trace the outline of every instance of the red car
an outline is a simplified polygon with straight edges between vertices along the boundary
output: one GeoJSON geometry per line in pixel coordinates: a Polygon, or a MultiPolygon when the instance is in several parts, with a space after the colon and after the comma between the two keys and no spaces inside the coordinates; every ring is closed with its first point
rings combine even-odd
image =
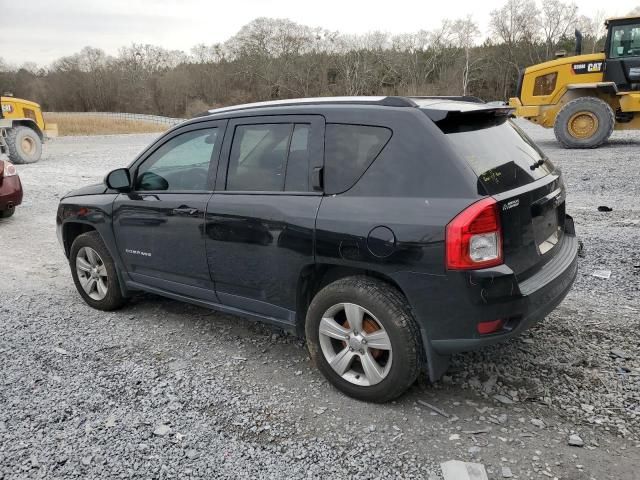
{"type": "Polygon", "coordinates": [[[21,204],[23,196],[23,192],[21,183],[15,167],[12,163],[6,160],[0,160],[0,218],[6,218],[12,216],[15,210],[15,207],[21,204]]]}

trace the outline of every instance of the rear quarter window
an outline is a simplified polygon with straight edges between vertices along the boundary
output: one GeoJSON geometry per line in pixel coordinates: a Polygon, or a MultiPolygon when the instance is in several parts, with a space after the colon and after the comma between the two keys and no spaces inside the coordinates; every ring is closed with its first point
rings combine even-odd
{"type": "Polygon", "coordinates": [[[382,150],[392,136],[392,131],[386,127],[340,124],[327,124],[325,136],[325,192],[331,194],[340,193],[350,189],[368,168],[382,150]]]}

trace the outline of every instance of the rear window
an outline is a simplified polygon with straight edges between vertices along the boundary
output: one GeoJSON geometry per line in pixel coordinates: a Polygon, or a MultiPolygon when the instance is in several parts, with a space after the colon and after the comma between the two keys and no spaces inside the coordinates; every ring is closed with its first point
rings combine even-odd
{"type": "Polygon", "coordinates": [[[351,188],[379,154],[391,137],[392,133],[388,128],[358,125],[338,124],[327,124],[325,136],[325,192],[331,194],[343,192],[351,188]]]}
{"type": "Polygon", "coordinates": [[[523,131],[512,122],[502,117],[479,118],[475,116],[472,121],[466,122],[461,118],[438,125],[447,136],[452,146],[469,165],[478,176],[478,189],[481,194],[498,194],[528,184],[549,174],[555,168],[543,153],[523,131]]]}

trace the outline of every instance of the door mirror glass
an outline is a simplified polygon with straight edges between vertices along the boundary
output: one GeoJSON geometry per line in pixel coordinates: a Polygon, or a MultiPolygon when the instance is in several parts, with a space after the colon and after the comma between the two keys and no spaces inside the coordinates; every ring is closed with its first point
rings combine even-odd
{"type": "Polygon", "coordinates": [[[139,190],[150,191],[164,191],[169,189],[169,182],[163,177],[151,171],[148,171],[141,174],[138,178],[137,182],[137,186],[139,190]]]}
{"type": "Polygon", "coordinates": [[[128,168],[122,168],[111,171],[106,177],[105,182],[108,188],[113,189],[119,191],[126,191],[130,189],[130,174],[128,168]]]}

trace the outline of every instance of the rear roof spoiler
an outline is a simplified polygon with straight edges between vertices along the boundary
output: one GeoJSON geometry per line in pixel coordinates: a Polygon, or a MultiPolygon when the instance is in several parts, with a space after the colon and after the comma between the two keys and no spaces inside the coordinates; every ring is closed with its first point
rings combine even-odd
{"type": "Polygon", "coordinates": [[[450,110],[431,108],[422,108],[421,110],[426,113],[429,118],[434,122],[449,121],[457,119],[467,119],[493,117],[513,117],[515,109],[511,107],[507,106],[488,105],[468,110],[450,110]]]}

